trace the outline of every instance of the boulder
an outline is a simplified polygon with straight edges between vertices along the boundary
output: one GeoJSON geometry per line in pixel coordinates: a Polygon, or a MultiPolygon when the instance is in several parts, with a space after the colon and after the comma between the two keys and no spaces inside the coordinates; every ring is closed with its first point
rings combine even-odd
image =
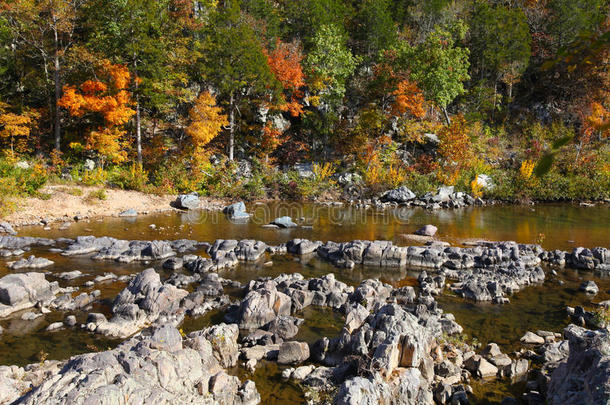
{"type": "Polygon", "coordinates": [[[199,197],[197,193],[192,193],[190,194],[183,194],[178,196],[174,203],[177,208],[189,210],[198,209],[200,205],[200,201],[199,197]]]}
{"type": "Polygon", "coordinates": [[[275,219],[271,223],[271,225],[275,225],[281,228],[291,228],[299,226],[294,222],[293,221],[291,217],[287,216],[282,216],[284,217],[279,217],[275,219]]]}
{"type": "Polygon", "coordinates": [[[391,202],[400,204],[408,202],[416,198],[416,196],[410,189],[405,186],[402,186],[396,189],[387,191],[379,197],[382,202],[391,202]]]}
{"type": "Polygon", "coordinates": [[[436,233],[438,229],[436,226],[428,224],[424,226],[416,231],[415,232],[416,235],[426,236],[433,237],[436,233]]]}
{"type": "Polygon", "coordinates": [[[309,347],[306,342],[297,342],[291,341],[289,342],[283,342],[280,347],[277,360],[279,364],[296,364],[301,363],[305,361],[309,358],[310,354],[309,347]]]}
{"type": "Polygon", "coordinates": [[[246,212],[246,208],[244,203],[240,201],[240,202],[235,203],[225,207],[223,211],[229,219],[234,220],[247,220],[250,216],[250,214],[246,212]]]}
{"type": "Polygon", "coordinates": [[[291,299],[287,295],[280,292],[270,283],[262,288],[250,291],[243,300],[240,306],[238,315],[239,321],[239,327],[242,329],[257,329],[267,324],[272,321],[278,316],[289,316],[291,312],[291,299]]]}
{"type": "Polygon", "coordinates": [[[11,225],[7,222],[0,222],[0,234],[5,233],[11,235],[16,235],[16,232],[11,225]]]}
{"type": "Polygon", "coordinates": [[[546,394],[548,404],[553,405],[600,404],[607,404],[610,397],[610,336],[608,330],[591,331],[575,325],[570,325],[564,329],[564,335],[569,342],[569,354],[567,361],[561,362],[551,375],[546,394]]]}
{"type": "Polygon", "coordinates": [[[590,280],[589,281],[585,281],[580,285],[579,289],[584,292],[588,294],[594,295],[598,293],[599,292],[599,288],[595,282],[590,280]]]}
{"type": "Polygon", "coordinates": [[[544,338],[530,331],[527,331],[523,337],[521,337],[520,341],[525,344],[536,345],[540,345],[545,343],[545,342],[544,338]]]}
{"type": "Polygon", "coordinates": [[[39,257],[35,257],[33,254],[26,259],[21,259],[15,262],[8,264],[8,267],[13,270],[24,269],[24,268],[33,269],[38,269],[48,267],[54,264],[54,262],[45,258],[39,257]]]}
{"type": "Polygon", "coordinates": [[[119,213],[119,217],[134,217],[138,216],[138,212],[135,209],[131,208],[130,208],[119,213]]]}
{"type": "Polygon", "coordinates": [[[40,302],[44,304],[48,303],[54,298],[56,293],[60,290],[57,282],[48,282],[45,278],[44,274],[40,273],[30,272],[31,273],[10,274],[0,278],[0,317],[4,317],[13,312],[32,307],[40,302]]]}

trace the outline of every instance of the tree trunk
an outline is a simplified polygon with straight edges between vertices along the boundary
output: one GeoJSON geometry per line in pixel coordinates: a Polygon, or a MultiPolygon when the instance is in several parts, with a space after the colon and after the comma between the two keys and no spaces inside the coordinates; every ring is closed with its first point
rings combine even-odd
{"type": "Polygon", "coordinates": [[[61,126],[60,113],[58,103],[61,96],[60,70],[59,49],[59,44],[57,31],[55,29],[55,34],[54,39],[55,43],[54,62],[54,108],[54,129],[55,149],[59,152],[61,149],[61,126]]]}
{"type": "Polygon", "coordinates": [[[139,95],[139,87],[137,71],[137,58],[134,52],[134,70],[135,78],[134,83],[135,81],[136,103],[136,140],[137,156],[138,162],[141,167],[142,163],[142,152],[141,129],[141,115],[139,95]]]}
{"type": "MultiPolygon", "coordinates": [[[[137,159],[140,166],[143,164],[142,158],[142,152],[141,129],[141,116],[139,98],[139,94],[136,94],[136,132],[137,154],[137,159]]],[[[136,88],[137,90],[137,83],[136,88]]]]}
{"type": "Polygon", "coordinates": [[[235,115],[234,108],[234,100],[233,93],[231,93],[230,98],[230,106],[229,129],[229,135],[230,133],[229,142],[229,147],[228,149],[229,159],[231,162],[234,158],[234,119],[235,121],[234,113],[235,115]]]}
{"type": "Polygon", "coordinates": [[[451,121],[446,108],[447,107],[443,107],[442,110],[447,123],[447,125],[451,126],[451,121]]]}

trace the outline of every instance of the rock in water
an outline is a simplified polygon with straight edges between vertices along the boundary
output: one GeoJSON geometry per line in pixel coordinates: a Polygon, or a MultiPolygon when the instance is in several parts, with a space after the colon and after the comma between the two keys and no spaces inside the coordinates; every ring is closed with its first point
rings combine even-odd
{"type": "Polygon", "coordinates": [[[59,289],[57,282],[50,283],[45,278],[44,274],[40,273],[31,272],[29,273],[11,274],[4,277],[0,278],[0,317],[4,317],[13,312],[32,307],[39,302],[47,303],[52,300],[59,289]]]}
{"type": "Polygon", "coordinates": [[[547,392],[547,403],[553,405],[600,404],[607,404],[610,397],[610,336],[606,330],[592,331],[574,325],[570,325],[564,329],[564,335],[569,342],[569,356],[567,361],[560,363],[551,376],[547,392]]]}
{"type": "Polygon", "coordinates": [[[283,342],[280,347],[278,356],[278,360],[277,360],[279,364],[296,364],[301,363],[305,361],[309,358],[310,353],[308,344],[305,342],[295,342],[291,341],[289,342],[283,342]]]}
{"type": "Polygon", "coordinates": [[[381,195],[380,199],[382,202],[386,202],[405,203],[412,200],[416,198],[416,196],[410,189],[405,186],[402,186],[394,190],[390,190],[381,195]]]}
{"type": "Polygon", "coordinates": [[[12,263],[7,266],[14,270],[16,270],[25,268],[36,269],[42,268],[50,266],[54,264],[54,262],[45,258],[40,257],[36,257],[32,255],[26,259],[22,259],[12,263]]]}
{"type": "Polygon", "coordinates": [[[416,231],[415,232],[416,235],[427,236],[431,237],[435,235],[438,229],[436,226],[428,224],[421,228],[416,231]]]}
{"type": "Polygon", "coordinates": [[[599,291],[598,287],[594,281],[589,280],[584,282],[580,285],[580,290],[588,294],[596,295],[599,291]]]}
{"type": "Polygon", "coordinates": [[[1,222],[0,225],[0,233],[6,233],[11,235],[15,235],[16,233],[16,232],[11,225],[7,222],[1,222]]]}
{"type": "Polygon", "coordinates": [[[178,196],[174,203],[177,208],[189,210],[195,209],[199,208],[200,202],[199,197],[197,193],[192,193],[190,194],[183,194],[178,196]]]}
{"type": "Polygon", "coordinates": [[[135,209],[131,208],[129,209],[128,209],[119,213],[119,217],[135,217],[139,214],[138,213],[135,209]]]}
{"type": "Polygon", "coordinates": [[[282,228],[290,228],[297,227],[297,224],[293,222],[292,218],[288,216],[284,216],[282,217],[278,217],[270,224],[278,226],[282,228]]]}
{"type": "Polygon", "coordinates": [[[246,208],[244,203],[241,201],[230,205],[224,208],[223,211],[230,219],[235,220],[245,220],[249,218],[250,214],[246,212],[246,208]]]}

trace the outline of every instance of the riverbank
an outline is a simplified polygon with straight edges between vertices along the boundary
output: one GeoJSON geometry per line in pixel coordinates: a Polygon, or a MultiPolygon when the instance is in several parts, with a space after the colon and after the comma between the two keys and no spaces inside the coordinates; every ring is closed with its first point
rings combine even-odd
{"type": "MultiPolygon", "coordinates": [[[[159,195],[129,190],[125,190],[92,186],[50,185],[41,189],[39,194],[43,198],[31,196],[13,198],[14,206],[12,212],[1,219],[14,226],[20,226],[42,224],[47,224],[55,222],[71,222],[76,220],[116,216],[127,210],[134,210],[139,214],[147,214],[178,210],[170,205],[176,199],[176,195],[159,195]]],[[[221,209],[224,205],[223,201],[211,198],[200,198],[200,208],[207,210],[221,209]]]]}

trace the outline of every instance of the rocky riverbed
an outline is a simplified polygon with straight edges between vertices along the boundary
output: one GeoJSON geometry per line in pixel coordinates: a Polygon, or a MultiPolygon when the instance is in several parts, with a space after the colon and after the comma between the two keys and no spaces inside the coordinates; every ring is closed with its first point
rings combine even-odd
{"type": "Polygon", "coordinates": [[[518,396],[504,390],[505,403],[605,403],[610,397],[606,322],[604,310],[609,288],[603,277],[610,271],[610,251],[603,247],[548,250],[536,244],[482,241],[454,247],[434,239],[421,246],[402,246],[388,240],[319,241],[313,238],[293,238],[286,241],[247,239],[173,239],[137,240],[106,236],[74,236],[67,238],[20,237],[8,234],[0,237],[0,250],[7,266],[0,276],[0,352],[21,344],[13,338],[21,327],[23,344],[38,335],[51,342],[54,336],[78,336],[89,342],[87,347],[50,360],[42,350],[37,362],[0,366],[0,403],[81,403],[107,401],[114,403],[266,403],[299,402],[347,404],[376,403],[417,404],[477,402],[486,386],[520,384],[518,396]],[[590,304],[558,307],[564,320],[549,329],[534,329],[509,337],[493,334],[499,341],[473,339],[476,331],[451,302],[501,309],[522,306],[520,297],[542,289],[558,288],[565,282],[573,291],[599,303],[598,310],[590,304]],[[309,319],[314,308],[337,325],[322,329],[320,319],[309,319]],[[597,274],[595,280],[571,280],[567,273],[597,274]],[[286,386],[295,392],[282,400],[276,388],[286,386]],[[269,392],[273,380],[277,392],[269,392]],[[504,344],[504,337],[515,343],[504,344]]]}

